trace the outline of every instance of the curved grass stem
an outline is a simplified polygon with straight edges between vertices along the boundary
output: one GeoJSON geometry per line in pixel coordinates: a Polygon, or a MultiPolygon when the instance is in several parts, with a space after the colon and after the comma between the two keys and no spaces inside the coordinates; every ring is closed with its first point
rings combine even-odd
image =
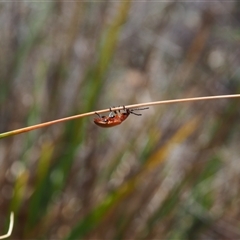
{"type": "MultiPolygon", "coordinates": [[[[188,98],[169,100],[157,101],[137,104],[127,105],[128,106],[112,107],[111,110],[113,111],[118,110],[122,110],[126,108],[133,108],[146,107],[164,104],[182,103],[184,102],[203,101],[220,99],[239,98],[240,98],[240,94],[231,94],[233,95],[228,95],[208,96],[202,97],[188,98]]],[[[92,115],[109,112],[110,108],[106,109],[95,111],[90,112],[76,115],[59,119],[39,124],[19,129],[3,133],[0,134],[0,138],[4,138],[10,136],[16,135],[22,133],[27,132],[52,125],[59,123],[65,122],[67,121],[85,117],[90,116],[92,115]]]]}
{"type": "Polygon", "coordinates": [[[11,236],[13,228],[14,222],[14,214],[12,211],[10,215],[10,220],[8,232],[4,235],[2,235],[1,234],[0,239],[4,239],[9,237],[10,236],[11,236]]]}

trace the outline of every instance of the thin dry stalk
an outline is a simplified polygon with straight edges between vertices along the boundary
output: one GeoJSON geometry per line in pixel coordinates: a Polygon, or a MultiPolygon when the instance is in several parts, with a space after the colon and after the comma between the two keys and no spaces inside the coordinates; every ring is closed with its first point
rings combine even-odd
{"type": "MultiPolygon", "coordinates": [[[[146,107],[164,104],[182,103],[185,102],[201,101],[212,100],[220,99],[235,98],[240,98],[240,94],[233,94],[231,95],[208,96],[203,97],[187,98],[170,100],[166,100],[160,101],[135,104],[125,106],[113,107],[111,109],[112,111],[119,110],[124,110],[125,108],[134,109],[132,108],[146,107]]],[[[76,115],[51,121],[31,126],[11,131],[0,134],[0,138],[2,138],[22,133],[27,132],[52,125],[59,123],[84,117],[93,115],[97,113],[99,114],[101,113],[105,113],[110,111],[109,107],[108,109],[94,111],[86,113],[76,115]]]]}
{"type": "Polygon", "coordinates": [[[14,222],[14,214],[12,211],[10,215],[10,220],[8,232],[4,235],[2,235],[1,234],[0,239],[4,239],[9,237],[10,236],[11,236],[13,228],[14,222]]]}

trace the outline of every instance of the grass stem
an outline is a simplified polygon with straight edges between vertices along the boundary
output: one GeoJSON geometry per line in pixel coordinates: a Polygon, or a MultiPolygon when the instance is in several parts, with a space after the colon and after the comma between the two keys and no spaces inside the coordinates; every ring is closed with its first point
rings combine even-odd
{"type": "MultiPolygon", "coordinates": [[[[203,101],[210,100],[223,99],[236,98],[240,98],[240,94],[234,94],[230,95],[226,95],[210,96],[201,97],[187,98],[179,99],[167,100],[151,102],[136,104],[129,105],[125,106],[114,107],[110,108],[114,111],[117,110],[122,110],[125,108],[135,108],[152,106],[164,104],[182,103],[184,102],[203,101]]],[[[85,117],[93,115],[97,113],[99,114],[109,112],[109,108],[105,109],[76,115],[59,119],[27,127],[3,133],[0,134],[0,138],[4,138],[9,136],[16,135],[22,133],[27,132],[52,125],[59,123],[65,122],[67,121],[85,117]]]]}

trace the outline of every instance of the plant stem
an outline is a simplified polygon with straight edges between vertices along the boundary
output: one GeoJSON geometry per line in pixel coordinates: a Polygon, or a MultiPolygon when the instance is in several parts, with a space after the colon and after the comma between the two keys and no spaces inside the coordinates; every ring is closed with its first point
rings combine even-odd
{"type": "MultiPolygon", "coordinates": [[[[169,100],[167,100],[151,102],[143,103],[117,107],[113,107],[110,109],[114,111],[117,110],[122,110],[125,108],[135,108],[151,106],[159,105],[164,104],[183,103],[184,102],[203,101],[210,100],[222,99],[235,98],[240,98],[240,94],[233,94],[231,95],[208,96],[202,97],[188,98],[169,100]]],[[[111,110],[108,108],[106,109],[100,110],[76,115],[59,119],[39,124],[19,129],[3,133],[0,134],[0,138],[4,138],[9,136],[16,135],[22,133],[27,132],[52,125],[59,123],[84,117],[96,114],[96,112],[99,113],[97,114],[109,112],[111,110]]]]}

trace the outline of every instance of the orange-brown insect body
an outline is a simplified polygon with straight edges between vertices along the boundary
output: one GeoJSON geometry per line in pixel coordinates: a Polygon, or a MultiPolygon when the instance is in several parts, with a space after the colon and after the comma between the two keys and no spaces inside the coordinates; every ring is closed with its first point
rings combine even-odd
{"type": "MultiPolygon", "coordinates": [[[[99,126],[105,128],[113,127],[117,125],[119,125],[125,120],[126,120],[131,113],[138,116],[141,116],[141,114],[137,114],[133,112],[133,110],[123,108],[125,112],[121,113],[119,109],[118,113],[119,112],[118,114],[117,111],[112,111],[110,107],[110,113],[108,117],[106,116],[101,116],[97,113],[96,113],[98,116],[99,117],[94,119],[94,123],[99,126]]],[[[141,109],[135,109],[138,110],[143,110],[148,108],[143,108],[141,109]]]]}

